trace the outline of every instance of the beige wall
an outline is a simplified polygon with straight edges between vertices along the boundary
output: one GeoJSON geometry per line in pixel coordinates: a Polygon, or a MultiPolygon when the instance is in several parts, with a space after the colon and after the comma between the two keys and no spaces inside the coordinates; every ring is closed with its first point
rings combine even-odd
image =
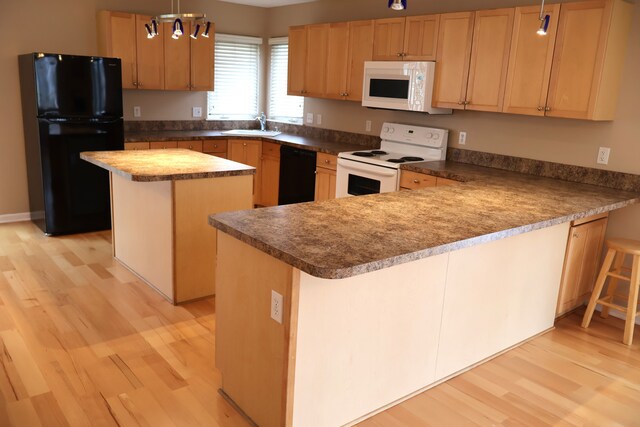
{"type": "MultiPolygon", "coordinates": [[[[5,37],[0,45],[0,93],[2,97],[0,104],[0,215],[28,212],[27,188],[17,55],[37,51],[85,55],[97,55],[96,11],[106,9],[149,14],[170,13],[171,2],[167,0],[1,0],[0,5],[0,26],[5,37]]],[[[262,36],[266,33],[266,9],[225,3],[215,0],[182,0],[182,12],[203,12],[216,23],[216,30],[223,33],[262,36]]],[[[205,93],[142,91],[124,91],[125,120],[131,118],[133,105],[141,105],[144,119],[190,119],[192,106],[206,107],[206,97],[205,93]]]]}

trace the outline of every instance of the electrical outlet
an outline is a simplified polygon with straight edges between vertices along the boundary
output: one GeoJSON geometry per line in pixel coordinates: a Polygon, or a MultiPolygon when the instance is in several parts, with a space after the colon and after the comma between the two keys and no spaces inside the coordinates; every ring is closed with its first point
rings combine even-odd
{"type": "Polygon", "coordinates": [[[466,144],[466,140],[467,134],[466,132],[460,132],[459,134],[459,138],[458,142],[460,145],[464,145],[466,144]]]}
{"type": "Polygon", "coordinates": [[[598,164],[608,164],[610,152],[610,148],[608,147],[600,147],[598,152],[597,161],[598,164]]]}
{"type": "Polygon", "coordinates": [[[322,125],[322,116],[321,114],[317,114],[316,117],[316,124],[320,125],[321,123],[322,125]]]}
{"type": "Polygon", "coordinates": [[[283,296],[276,291],[272,290],[271,295],[271,318],[282,325],[283,319],[283,296]]]}
{"type": "Polygon", "coordinates": [[[134,117],[141,117],[141,107],[139,106],[134,106],[133,109],[133,113],[134,117]]]}
{"type": "Polygon", "coordinates": [[[202,116],[202,108],[200,107],[193,107],[192,110],[192,116],[195,118],[201,118],[202,116]]]}
{"type": "Polygon", "coordinates": [[[314,117],[313,113],[307,113],[306,118],[306,123],[309,124],[313,124],[314,117]]]}
{"type": "Polygon", "coordinates": [[[372,124],[371,120],[366,120],[365,124],[365,128],[367,132],[370,132],[372,128],[372,124]]]}

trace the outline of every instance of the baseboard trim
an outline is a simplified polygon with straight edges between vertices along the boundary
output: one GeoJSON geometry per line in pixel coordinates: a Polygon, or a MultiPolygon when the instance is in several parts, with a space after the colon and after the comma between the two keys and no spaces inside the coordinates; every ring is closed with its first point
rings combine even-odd
{"type": "Polygon", "coordinates": [[[0,215],[0,223],[9,223],[18,222],[29,221],[33,219],[39,219],[43,218],[43,213],[39,215],[38,211],[33,213],[27,212],[22,213],[8,214],[0,215]]]}

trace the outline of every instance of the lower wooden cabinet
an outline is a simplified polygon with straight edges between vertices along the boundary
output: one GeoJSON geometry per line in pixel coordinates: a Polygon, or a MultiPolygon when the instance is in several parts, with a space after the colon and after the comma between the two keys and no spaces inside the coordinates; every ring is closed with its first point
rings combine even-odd
{"type": "Polygon", "coordinates": [[[400,190],[411,190],[430,187],[445,186],[456,185],[460,183],[457,181],[416,172],[402,170],[400,177],[400,190]]]}
{"type": "Polygon", "coordinates": [[[189,150],[201,152],[203,151],[203,142],[199,140],[191,140],[187,141],[178,141],[177,146],[177,148],[189,149],[189,150]]]}
{"type": "Polygon", "coordinates": [[[260,193],[261,197],[259,204],[263,206],[274,206],[278,205],[279,178],[280,162],[280,144],[268,142],[262,142],[262,148],[261,171],[261,189],[260,193]]]}
{"type": "Polygon", "coordinates": [[[556,317],[584,304],[591,294],[600,263],[602,251],[608,219],[607,214],[596,216],[573,221],[570,230],[568,239],[563,272],[560,287],[556,312],[556,317]]]}
{"type": "Polygon", "coordinates": [[[125,142],[124,147],[125,150],[148,150],[149,148],[149,142],[125,142]]]}
{"type": "Polygon", "coordinates": [[[176,141],[160,141],[158,142],[149,142],[149,148],[152,149],[163,149],[174,148],[178,148],[178,142],[176,141]]]}
{"type": "Polygon", "coordinates": [[[202,140],[202,151],[207,154],[216,156],[218,157],[227,158],[227,139],[217,139],[213,140],[202,140]]]}
{"type": "Polygon", "coordinates": [[[256,168],[256,173],[254,177],[254,204],[260,204],[261,200],[261,193],[260,189],[261,177],[262,139],[228,139],[228,159],[234,161],[248,165],[256,168]]]}
{"type": "Polygon", "coordinates": [[[317,201],[335,199],[336,189],[336,174],[337,156],[324,153],[317,153],[316,170],[315,193],[314,200],[317,201]]]}

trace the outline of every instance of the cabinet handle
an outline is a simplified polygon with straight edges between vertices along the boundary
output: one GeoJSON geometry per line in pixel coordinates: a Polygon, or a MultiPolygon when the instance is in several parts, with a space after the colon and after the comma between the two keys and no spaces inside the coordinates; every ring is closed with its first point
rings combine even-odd
{"type": "Polygon", "coordinates": [[[138,86],[138,82],[134,82],[136,81],[132,82],[133,85],[137,87],[138,86]]]}
{"type": "Polygon", "coordinates": [[[414,179],[413,182],[413,183],[418,184],[420,181],[418,179],[414,179]]]}
{"type": "Polygon", "coordinates": [[[459,100],[458,105],[463,105],[466,103],[464,101],[460,101],[459,100]]]}
{"type": "Polygon", "coordinates": [[[546,107],[545,106],[544,111],[548,112],[546,111],[551,111],[551,108],[550,107],[546,107]]]}
{"type": "Polygon", "coordinates": [[[244,144],[243,142],[243,146],[247,146],[247,145],[246,141],[244,144]]]}
{"type": "Polygon", "coordinates": [[[544,111],[544,107],[540,106],[536,108],[538,109],[536,110],[540,111],[544,111]]]}
{"type": "Polygon", "coordinates": [[[318,175],[316,174],[318,173],[317,170],[316,171],[315,169],[314,174],[318,175]]]}
{"type": "Polygon", "coordinates": [[[467,105],[471,103],[471,101],[464,101],[464,105],[467,105]]]}
{"type": "Polygon", "coordinates": [[[193,149],[193,146],[191,145],[190,144],[189,149],[193,149]]]}
{"type": "Polygon", "coordinates": [[[402,57],[402,53],[397,53],[398,58],[399,57],[402,57]]]}
{"type": "Polygon", "coordinates": [[[329,162],[331,161],[326,159],[323,161],[327,164],[331,163],[329,162]]]}
{"type": "Polygon", "coordinates": [[[214,144],[214,148],[218,148],[218,145],[216,144],[214,144]]]}
{"type": "Polygon", "coordinates": [[[579,233],[575,232],[574,231],[573,236],[574,238],[578,238],[580,237],[579,233]]]}
{"type": "Polygon", "coordinates": [[[137,86],[139,87],[143,87],[143,84],[140,82],[138,82],[137,86]]]}

